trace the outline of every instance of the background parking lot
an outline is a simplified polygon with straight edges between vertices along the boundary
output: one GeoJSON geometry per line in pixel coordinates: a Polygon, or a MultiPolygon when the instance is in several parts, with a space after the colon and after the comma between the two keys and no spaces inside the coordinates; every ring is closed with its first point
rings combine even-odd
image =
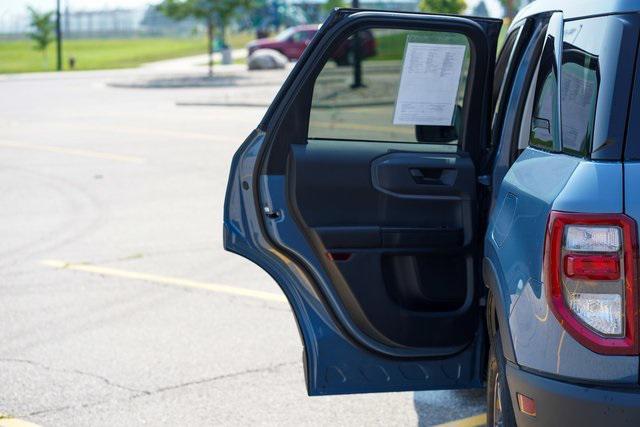
{"type": "Polygon", "coordinates": [[[44,425],[333,425],[431,425],[462,419],[457,425],[482,425],[484,391],[434,392],[307,398],[302,367],[302,347],[291,311],[277,285],[253,264],[222,250],[222,207],[231,156],[258,121],[288,70],[253,75],[235,70],[233,80],[220,70],[216,79],[202,83],[198,62],[181,60],[132,70],[20,75],[0,78],[0,205],[2,209],[0,249],[0,342],[0,414],[44,425]]]}

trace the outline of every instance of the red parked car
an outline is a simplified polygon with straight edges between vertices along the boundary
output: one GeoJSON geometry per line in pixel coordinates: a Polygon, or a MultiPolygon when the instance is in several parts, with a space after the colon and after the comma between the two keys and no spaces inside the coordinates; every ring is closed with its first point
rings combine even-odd
{"type": "MultiPolygon", "coordinates": [[[[249,55],[260,49],[272,49],[280,52],[290,60],[295,60],[299,59],[305,49],[320,27],[317,23],[312,25],[302,25],[288,28],[273,38],[258,39],[251,42],[247,45],[249,55]]],[[[366,58],[375,55],[376,51],[375,39],[369,30],[359,31],[362,47],[361,58],[366,58]]],[[[333,58],[338,65],[350,65],[353,61],[353,53],[351,49],[352,38],[350,39],[337,49],[333,58]]]]}

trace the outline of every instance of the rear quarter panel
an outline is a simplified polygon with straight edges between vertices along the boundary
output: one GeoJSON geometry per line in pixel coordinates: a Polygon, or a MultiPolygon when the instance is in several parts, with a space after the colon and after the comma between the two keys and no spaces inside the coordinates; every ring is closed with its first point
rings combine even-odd
{"type": "MultiPolygon", "coordinates": [[[[607,356],[594,353],[581,345],[565,332],[548,306],[542,276],[545,235],[548,216],[551,210],[588,213],[623,213],[623,167],[621,163],[592,162],[561,154],[554,154],[527,148],[508,172],[500,188],[485,240],[485,253],[497,270],[498,290],[493,292],[501,299],[504,312],[498,314],[507,320],[513,344],[515,362],[524,367],[555,376],[589,382],[638,383],[638,358],[627,356],[607,356]]],[[[637,201],[637,214],[640,218],[640,196],[637,201]]]]}

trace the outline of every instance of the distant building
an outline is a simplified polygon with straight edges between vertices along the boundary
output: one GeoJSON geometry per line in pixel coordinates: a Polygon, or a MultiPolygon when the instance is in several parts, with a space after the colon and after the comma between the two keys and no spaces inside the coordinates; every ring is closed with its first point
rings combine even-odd
{"type": "Polygon", "coordinates": [[[178,21],[171,19],[158,10],[153,6],[149,6],[146,10],[142,19],[140,22],[140,28],[143,33],[150,35],[170,35],[182,34],[187,35],[195,32],[204,30],[203,25],[193,18],[188,18],[178,21]]]}
{"type": "MultiPolygon", "coordinates": [[[[203,30],[197,20],[191,19],[176,21],[168,18],[161,13],[153,6],[141,8],[122,8],[95,10],[81,10],[65,8],[62,12],[62,30],[65,38],[88,38],[123,37],[165,35],[187,35],[203,30]]],[[[18,14],[8,17],[0,15],[0,34],[3,38],[24,37],[29,30],[29,17],[25,14],[18,14]]]]}
{"type": "Polygon", "coordinates": [[[115,9],[94,11],[92,10],[77,10],[71,11],[67,8],[63,13],[63,33],[70,37],[110,37],[127,36],[137,33],[140,29],[140,23],[143,12],[139,9],[125,9],[121,8],[115,9]]]}

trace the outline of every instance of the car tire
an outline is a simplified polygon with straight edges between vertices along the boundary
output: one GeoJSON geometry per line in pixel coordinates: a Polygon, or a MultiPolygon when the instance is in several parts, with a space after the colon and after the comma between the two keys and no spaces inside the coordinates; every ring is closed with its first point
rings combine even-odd
{"type": "Polygon", "coordinates": [[[499,333],[496,332],[491,342],[488,360],[487,377],[487,421],[486,425],[489,427],[516,427],[516,423],[515,416],[508,386],[506,379],[506,362],[504,357],[499,333]]]}

